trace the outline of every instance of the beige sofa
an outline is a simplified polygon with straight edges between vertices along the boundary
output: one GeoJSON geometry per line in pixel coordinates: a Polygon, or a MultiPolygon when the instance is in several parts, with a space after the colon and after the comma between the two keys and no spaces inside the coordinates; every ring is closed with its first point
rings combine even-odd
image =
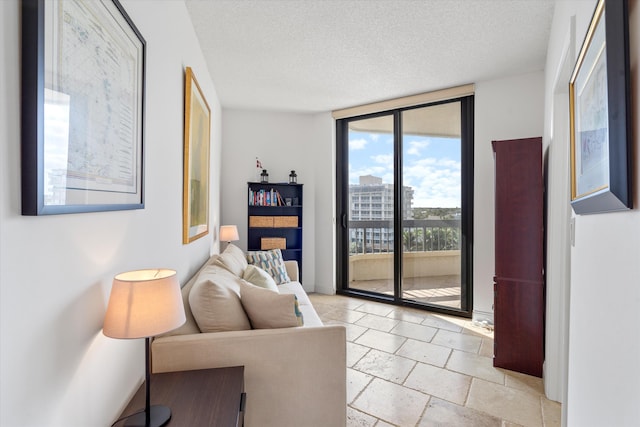
{"type": "Polygon", "coordinates": [[[292,282],[279,285],[278,289],[281,294],[292,293],[296,295],[299,308],[303,315],[304,326],[272,329],[256,329],[201,333],[189,302],[189,294],[199,281],[214,279],[234,288],[240,279],[239,274],[232,274],[220,264],[220,256],[214,255],[182,289],[183,298],[187,320],[183,326],[174,331],[154,339],[151,352],[153,373],[244,365],[244,380],[247,397],[244,422],[246,427],[340,427],[346,425],[346,332],[343,326],[324,326],[316,313],[298,279],[298,268],[296,262],[285,262],[286,270],[292,282]]]}

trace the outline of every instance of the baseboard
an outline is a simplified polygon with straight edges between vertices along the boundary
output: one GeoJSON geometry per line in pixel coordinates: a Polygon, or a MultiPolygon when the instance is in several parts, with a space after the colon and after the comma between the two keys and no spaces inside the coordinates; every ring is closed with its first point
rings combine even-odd
{"type": "Polygon", "coordinates": [[[472,322],[477,325],[484,326],[493,326],[494,322],[494,317],[493,312],[485,312],[477,310],[474,310],[472,314],[472,322]]]}

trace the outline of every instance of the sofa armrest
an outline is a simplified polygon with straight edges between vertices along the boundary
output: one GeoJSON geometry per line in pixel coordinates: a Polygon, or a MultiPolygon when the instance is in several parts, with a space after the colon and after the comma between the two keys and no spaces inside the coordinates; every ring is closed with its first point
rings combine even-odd
{"type": "Polygon", "coordinates": [[[309,427],[346,426],[346,329],[342,326],[333,325],[318,327],[308,327],[205,333],[164,337],[155,339],[152,344],[152,372],[162,372],[234,366],[244,366],[244,377],[247,400],[244,423],[248,427],[276,427],[302,425],[309,427]]]}
{"type": "Polygon", "coordinates": [[[284,261],[285,267],[288,275],[291,281],[300,281],[299,274],[299,269],[297,261],[293,260],[288,260],[290,261],[284,261]]]}

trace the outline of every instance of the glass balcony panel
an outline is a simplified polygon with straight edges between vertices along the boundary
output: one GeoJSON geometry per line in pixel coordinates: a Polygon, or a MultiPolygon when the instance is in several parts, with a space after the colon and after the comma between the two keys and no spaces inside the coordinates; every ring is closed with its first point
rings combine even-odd
{"type": "Polygon", "coordinates": [[[350,208],[352,214],[349,218],[350,229],[349,256],[349,288],[374,292],[390,296],[394,295],[393,219],[394,174],[393,169],[394,148],[393,115],[388,115],[349,123],[348,141],[349,145],[349,192],[352,203],[357,200],[358,204],[357,216],[350,208]],[[377,176],[380,170],[386,172],[377,176]],[[360,226],[350,226],[359,223],[360,226]]]}
{"type": "Polygon", "coordinates": [[[403,186],[410,189],[403,192],[402,221],[403,226],[402,281],[402,299],[457,308],[461,307],[461,253],[460,249],[461,185],[461,106],[459,101],[409,110],[402,112],[402,142],[403,186]]]}

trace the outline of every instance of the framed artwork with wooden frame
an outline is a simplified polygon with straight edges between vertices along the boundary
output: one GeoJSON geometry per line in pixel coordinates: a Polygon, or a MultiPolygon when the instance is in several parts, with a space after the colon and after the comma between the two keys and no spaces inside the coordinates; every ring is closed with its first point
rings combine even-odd
{"type": "Polygon", "coordinates": [[[144,209],[143,186],[143,163],[146,42],[118,0],[106,0],[91,2],[76,2],[57,0],[22,0],[22,12],[21,177],[22,215],[44,215],[136,209],[144,209]]]}
{"type": "Polygon", "coordinates": [[[209,157],[210,149],[210,130],[211,114],[210,109],[194,74],[190,67],[186,67],[185,80],[184,165],[183,190],[183,244],[189,243],[209,233],[209,193],[210,161],[209,157]]]}
{"type": "Polygon", "coordinates": [[[627,0],[600,0],[597,5],[580,52],[569,83],[570,102],[571,194],[571,205],[577,215],[625,210],[631,208],[631,125],[630,106],[628,12],[627,0]]]}

